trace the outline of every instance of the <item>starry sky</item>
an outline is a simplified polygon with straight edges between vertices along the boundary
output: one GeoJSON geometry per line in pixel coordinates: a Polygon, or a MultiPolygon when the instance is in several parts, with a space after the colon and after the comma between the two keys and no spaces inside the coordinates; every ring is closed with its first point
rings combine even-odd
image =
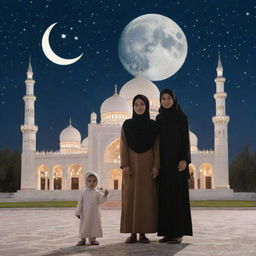
{"type": "Polygon", "coordinates": [[[256,0],[187,0],[181,1],[161,0],[93,0],[89,1],[67,0],[0,0],[0,140],[0,149],[7,148],[14,150],[22,150],[22,135],[19,128],[24,121],[24,102],[22,98],[25,94],[25,81],[29,58],[31,54],[34,75],[36,100],[35,109],[36,124],[39,128],[37,135],[37,150],[59,150],[59,134],[69,123],[70,116],[73,126],[79,130],[83,140],[87,135],[87,125],[90,119],[90,114],[93,110],[99,115],[100,106],[105,99],[113,95],[115,83],[120,88],[133,77],[124,69],[118,57],[118,40],[125,26],[132,20],[138,16],[151,13],[159,14],[169,17],[179,25],[187,37],[188,51],[185,63],[177,73],[168,79],[155,82],[159,89],[170,88],[174,90],[183,109],[188,116],[191,131],[198,135],[198,149],[212,149],[214,144],[212,116],[215,116],[215,102],[213,95],[216,89],[214,81],[219,51],[220,53],[226,79],[225,90],[228,95],[226,102],[226,112],[230,117],[229,128],[229,142],[230,162],[247,144],[252,152],[256,152],[256,115],[255,98],[256,92],[255,67],[256,51],[256,0]],[[64,58],[74,58],[84,53],[79,61],[71,65],[63,66],[55,64],[48,60],[42,51],[41,42],[43,34],[48,27],[58,21],[50,36],[50,44],[55,53],[64,58]]]}

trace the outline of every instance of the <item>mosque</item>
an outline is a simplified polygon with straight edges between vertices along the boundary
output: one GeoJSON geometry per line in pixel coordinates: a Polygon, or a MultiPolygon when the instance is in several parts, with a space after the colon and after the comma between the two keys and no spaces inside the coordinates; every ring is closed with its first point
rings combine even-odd
{"type": "MultiPolygon", "coordinates": [[[[36,150],[36,136],[38,128],[35,124],[35,110],[34,105],[36,98],[34,94],[34,87],[35,81],[30,60],[27,72],[26,87],[26,94],[23,98],[25,103],[24,124],[20,126],[23,138],[22,149],[21,191],[29,190],[36,191],[40,190],[49,191],[55,191],[59,190],[64,191],[79,190],[84,187],[84,176],[87,171],[92,170],[96,171],[99,175],[100,181],[99,187],[107,188],[112,191],[121,189],[122,175],[120,168],[119,140],[121,127],[124,120],[131,117],[131,104],[133,97],[137,94],[144,94],[149,98],[150,104],[150,115],[153,120],[158,113],[159,105],[159,90],[154,83],[145,79],[140,74],[123,85],[119,93],[116,87],[113,95],[105,100],[100,107],[100,118],[93,112],[90,117],[90,122],[88,125],[88,137],[81,139],[80,133],[72,124],[71,119],[68,126],[62,130],[59,136],[59,150],[55,152],[40,152],[36,150]]],[[[221,61],[219,56],[217,68],[217,77],[215,78],[216,90],[214,97],[216,104],[216,115],[212,117],[214,128],[214,150],[202,150],[198,148],[198,137],[190,130],[190,137],[192,163],[189,166],[191,178],[189,184],[191,190],[221,189],[229,189],[228,170],[228,128],[229,116],[226,115],[225,106],[225,101],[227,94],[224,90],[225,79],[223,76],[223,69],[221,61]]]]}

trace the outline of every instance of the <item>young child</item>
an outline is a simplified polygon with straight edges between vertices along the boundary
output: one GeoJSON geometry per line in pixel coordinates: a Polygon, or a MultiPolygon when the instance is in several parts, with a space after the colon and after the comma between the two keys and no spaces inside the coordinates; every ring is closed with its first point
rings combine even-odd
{"type": "Polygon", "coordinates": [[[99,205],[104,202],[105,202],[107,198],[108,192],[106,189],[103,194],[95,189],[98,183],[98,175],[94,172],[88,172],[85,176],[86,187],[82,193],[78,202],[76,209],[75,214],[80,220],[79,237],[82,239],[76,245],[79,246],[86,245],[86,238],[88,238],[90,245],[99,245],[99,241],[96,241],[96,237],[102,237],[103,235],[101,224],[101,214],[99,205]]]}

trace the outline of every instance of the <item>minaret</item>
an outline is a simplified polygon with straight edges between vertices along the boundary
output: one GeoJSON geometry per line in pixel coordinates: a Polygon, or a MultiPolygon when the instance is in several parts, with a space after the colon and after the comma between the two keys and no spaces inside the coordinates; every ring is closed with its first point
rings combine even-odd
{"type": "Polygon", "coordinates": [[[214,149],[215,153],[214,166],[214,188],[222,188],[229,189],[228,154],[228,128],[229,116],[226,115],[225,102],[227,94],[224,90],[225,77],[224,79],[223,75],[223,68],[219,54],[218,65],[216,70],[217,72],[217,77],[215,78],[216,88],[216,92],[214,96],[216,103],[216,115],[212,119],[214,126],[214,149]]]}
{"type": "Polygon", "coordinates": [[[27,79],[25,80],[26,88],[26,94],[23,98],[25,105],[24,121],[24,125],[21,125],[21,131],[23,135],[22,148],[22,162],[21,185],[21,189],[28,188],[35,188],[35,180],[34,178],[35,172],[33,164],[34,154],[36,150],[36,134],[39,128],[35,124],[34,104],[36,99],[34,95],[34,88],[35,80],[33,80],[33,73],[31,63],[31,58],[29,58],[29,63],[27,71],[27,79]]]}

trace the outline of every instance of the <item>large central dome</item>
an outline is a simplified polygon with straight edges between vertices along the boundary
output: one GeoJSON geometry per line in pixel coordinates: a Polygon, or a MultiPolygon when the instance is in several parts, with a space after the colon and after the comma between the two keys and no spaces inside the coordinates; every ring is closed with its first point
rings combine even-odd
{"type": "Polygon", "coordinates": [[[129,81],[121,88],[120,92],[120,96],[126,99],[130,104],[130,106],[132,105],[132,101],[134,97],[138,94],[140,94],[144,95],[149,99],[150,103],[150,115],[153,120],[158,113],[158,110],[160,105],[159,100],[160,94],[159,90],[156,85],[152,82],[144,78],[139,74],[134,78],[129,81]]]}
{"type": "Polygon", "coordinates": [[[142,94],[146,96],[150,99],[155,99],[159,100],[160,93],[156,85],[150,81],[144,78],[139,74],[134,78],[129,81],[121,88],[120,92],[120,96],[127,99],[132,99],[138,94],[142,94]]]}
{"type": "Polygon", "coordinates": [[[111,113],[114,112],[131,113],[131,111],[130,107],[128,103],[125,99],[121,97],[116,93],[114,95],[109,98],[105,100],[101,106],[100,111],[101,114],[111,112],[111,113]]]}

